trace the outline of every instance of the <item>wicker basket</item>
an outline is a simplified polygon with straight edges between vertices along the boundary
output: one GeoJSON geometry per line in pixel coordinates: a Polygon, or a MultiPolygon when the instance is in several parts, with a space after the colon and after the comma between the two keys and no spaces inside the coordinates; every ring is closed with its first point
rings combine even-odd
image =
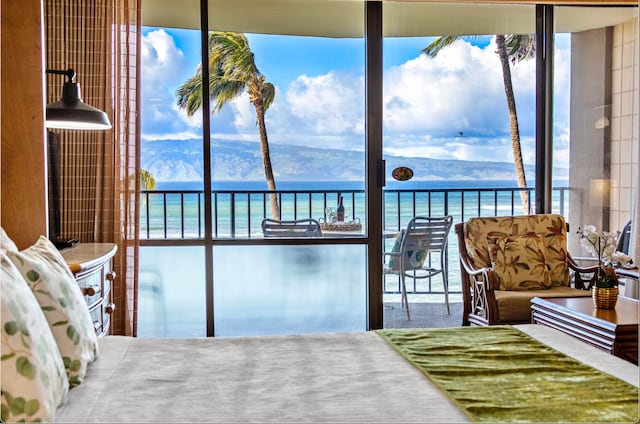
{"type": "Polygon", "coordinates": [[[320,225],[322,231],[347,232],[358,232],[362,231],[362,224],[358,222],[333,223],[332,223],[321,222],[320,225]]]}
{"type": "Polygon", "coordinates": [[[594,307],[597,309],[614,309],[617,302],[618,296],[618,287],[608,288],[604,288],[592,287],[592,296],[594,307]]]}

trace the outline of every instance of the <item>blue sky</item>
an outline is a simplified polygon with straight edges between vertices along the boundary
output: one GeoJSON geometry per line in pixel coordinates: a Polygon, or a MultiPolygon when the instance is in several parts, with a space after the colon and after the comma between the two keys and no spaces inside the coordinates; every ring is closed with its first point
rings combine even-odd
{"type": "MultiPolygon", "coordinates": [[[[468,40],[460,40],[440,53],[436,58],[429,58],[419,53],[434,38],[401,38],[384,40],[384,139],[386,154],[452,159],[511,161],[511,141],[501,72],[492,36],[468,40]]],[[[364,39],[335,39],[247,34],[259,69],[276,87],[276,98],[266,117],[270,144],[278,143],[357,150],[364,150],[364,39]]],[[[144,142],[165,139],[201,139],[201,115],[188,117],[175,106],[175,92],[178,86],[195,72],[200,56],[199,31],[150,28],[143,28],[142,137],[144,142]]],[[[525,163],[534,162],[535,60],[517,64],[512,70],[525,163]]],[[[568,142],[569,52],[568,37],[558,37],[556,53],[556,116],[555,159],[557,164],[568,163],[568,142]]],[[[258,141],[254,112],[245,94],[212,117],[212,136],[220,139],[258,141]]]]}

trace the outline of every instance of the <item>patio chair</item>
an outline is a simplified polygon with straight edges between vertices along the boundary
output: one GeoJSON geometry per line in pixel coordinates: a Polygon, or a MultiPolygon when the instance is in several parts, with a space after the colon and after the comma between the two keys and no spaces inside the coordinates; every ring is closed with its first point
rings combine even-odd
{"type": "Polygon", "coordinates": [[[384,274],[394,274],[399,275],[401,283],[401,304],[406,310],[408,320],[410,320],[410,314],[405,281],[407,277],[415,279],[427,279],[442,273],[444,295],[448,313],[450,314],[450,309],[448,295],[448,257],[447,253],[448,237],[453,221],[453,216],[435,217],[418,217],[411,218],[406,228],[401,231],[396,240],[392,251],[383,253],[384,259],[389,258],[388,263],[385,259],[383,270],[384,274]],[[439,266],[434,266],[431,260],[431,253],[439,253],[439,266]]]}
{"type": "Polygon", "coordinates": [[[618,241],[616,248],[617,251],[622,252],[627,255],[629,254],[629,246],[631,235],[631,228],[632,222],[628,221],[623,228],[619,236],[618,241]]]}
{"type": "Polygon", "coordinates": [[[455,225],[459,248],[463,304],[463,326],[476,325],[519,324],[531,322],[531,298],[536,298],[592,296],[586,288],[591,286],[597,266],[579,267],[567,250],[567,225],[562,215],[552,214],[533,215],[471,218],[467,221],[455,225]]]}
{"type": "Polygon", "coordinates": [[[266,218],[261,223],[264,237],[283,237],[287,238],[294,237],[322,237],[322,231],[319,223],[316,219],[309,218],[293,220],[281,220],[266,218]]]}

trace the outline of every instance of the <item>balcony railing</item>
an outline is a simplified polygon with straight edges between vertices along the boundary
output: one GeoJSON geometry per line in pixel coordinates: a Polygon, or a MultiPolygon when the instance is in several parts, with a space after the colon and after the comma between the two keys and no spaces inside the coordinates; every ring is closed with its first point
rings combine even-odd
{"type": "MultiPolygon", "coordinates": [[[[327,220],[327,209],[336,205],[338,193],[343,195],[346,211],[345,220],[359,220],[365,224],[365,190],[281,190],[273,192],[266,190],[235,190],[231,191],[213,190],[212,195],[213,238],[262,238],[261,222],[263,218],[270,217],[269,198],[271,193],[276,193],[280,207],[281,219],[313,218],[327,220]]],[[[450,189],[390,189],[384,191],[384,203],[385,231],[397,230],[405,225],[413,215],[453,215],[455,223],[474,216],[491,216],[514,215],[523,213],[520,197],[520,191],[528,191],[532,200],[535,193],[533,189],[505,188],[454,188],[450,189]]],[[[140,240],[195,240],[204,238],[204,192],[196,190],[145,190],[141,192],[140,240]]],[[[553,212],[566,216],[568,211],[568,187],[554,187],[553,192],[553,212]]],[[[529,211],[533,207],[529,201],[529,211]]]]}
{"type": "MultiPolygon", "coordinates": [[[[460,222],[474,216],[493,216],[516,215],[523,213],[520,195],[522,189],[514,188],[456,188],[450,189],[428,189],[416,190],[390,189],[384,191],[384,210],[385,234],[394,234],[414,216],[440,216],[449,214],[454,216],[454,222],[460,222]]],[[[169,244],[179,246],[194,240],[202,239],[204,234],[204,192],[195,190],[153,190],[141,192],[141,246],[152,245],[160,239],[163,245],[169,244]]],[[[213,237],[219,239],[262,239],[261,223],[263,218],[270,216],[269,198],[272,191],[217,191],[212,192],[213,237]]],[[[359,219],[365,232],[365,190],[283,190],[276,192],[282,219],[312,218],[326,220],[328,208],[335,207],[339,193],[343,195],[347,221],[359,219]]],[[[438,281],[417,282],[414,278],[406,291],[415,294],[442,294],[442,284],[438,281]]],[[[553,212],[568,216],[568,187],[555,187],[553,191],[553,212]]],[[[450,261],[449,272],[449,293],[459,294],[461,286],[457,261],[450,261]]],[[[384,294],[400,294],[400,282],[398,276],[386,276],[384,294]]],[[[457,257],[457,239],[451,231],[447,255],[452,258],[457,257]]],[[[384,251],[390,251],[395,240],[391,238],[385,238],[384,251]]],[[[535,194],[532,189],[527,189],[532,200],[535,194]]]]}

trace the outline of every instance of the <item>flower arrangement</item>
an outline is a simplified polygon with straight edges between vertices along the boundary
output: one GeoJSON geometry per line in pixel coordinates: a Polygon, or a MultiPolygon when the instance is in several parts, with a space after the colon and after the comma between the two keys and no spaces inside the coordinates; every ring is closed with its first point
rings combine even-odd
{"type": "Polygon", "coordinates": [[[608,288],[617,287],[618,281],[614,267],[626,266],[633,262],[631,258],[622,252],[616,251],[617,242],[620,232],[613,233],[604,231],[598,232],[595,226],[591,225],[578,227],[577,233],[579,234],[581,245],[587,249],[591,255],[597,257],[598,261],[598,275],[596,281],[596,287],[603,288],[608,288]]]}

